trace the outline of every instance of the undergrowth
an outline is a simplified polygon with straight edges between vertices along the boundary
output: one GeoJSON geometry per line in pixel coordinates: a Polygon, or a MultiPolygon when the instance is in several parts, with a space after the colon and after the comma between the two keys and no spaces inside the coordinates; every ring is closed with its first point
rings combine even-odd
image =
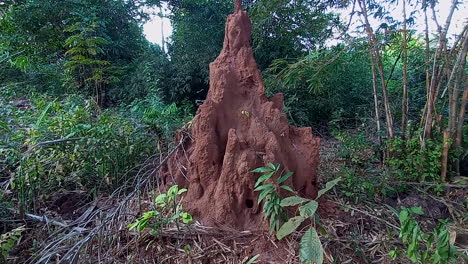
{"type": "Polygon", "coordinates": [[[27,209],[34,209],[37,202],[45,200],[51,193],[71,191],[85,191],[95,196],[112,191],[130,179],[137,173],[136,167],[157,151],[157,141],[171,140],[172,131],[186,120],[176,106],[151,103],[150,99],[136,102],[130,106],[123,106],[119,109],[113,108],[103,110],[91,99],[76,95],[69,95],[59,99],[40,94],[16,94],[13,90],[5,89],[0,91],[0,171],[0,181],[13,191],[14,198],[27,209]]]}

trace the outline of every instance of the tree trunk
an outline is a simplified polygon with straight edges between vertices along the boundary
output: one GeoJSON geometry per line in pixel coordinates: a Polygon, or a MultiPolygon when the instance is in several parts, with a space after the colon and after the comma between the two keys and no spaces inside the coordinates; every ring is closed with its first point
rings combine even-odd
{"type": "Polygon", "coordinates": [[[468,78],[465,79],[464,88],[459,115],[458,117],[459,121],[457,125],[457,132],[455,141],[456,147],[461,147],[462,144],[464,117],[465,119],[467,100],[468,102],[468,78]]]}
{"type": "Polygon", "coordinates": [[[442,182],[446,182],[447,175],[448,161],[448,155],[450,147],[450,143],[449,138],[450,140],[450,135],[449,131],[445,130],[443,136],[443,144],[441,165],[441,180],[442,182]]]}
{"type": "Polygon", "coordinates": [[[408,117],[408,101],[407,78],[407,65],[408,61],[407,46],[407,34],[406,11],[406,2],[407,1],[403,0],[403,38],[402,42],[403,58],[403,81],[402,79],[403,84],[402,107],[401,130],[401,135],[402,139],[405,139],[406,133],[406,128],[408,117]]]}
{"type": "MultiPolygon", "coordinates": [[[[379,146],[382,144],[381,128],[380,117],[380,111],[378,98],[377,85],[377,79],[375,67],[375,63],[372,58],[372,55],[370,58],[370,62],[372,74],[373,95],[374,102],[374,106],[376,122],[377,131],[379,146]]],[[[371,50],[368,51],[372,54],[371,50]]]]}
{"type": "Polygon", "coordinates": [[[437,22],[436,17],[434,11],[434,20],[438,26],[439,36],[438,47],[435,54],[433,64],[433,69],[429,88],[428,92],[427,107],[426,115],[421,147],[425,149],[426,140],[432,136],[433,120],[433,116],[435,105],[436,100],[435,93],[441,73],[439,65],[444,50],[446,46],[446,38],[447,32],[451,22],[454,11],[458,1],[456,0],[452,0],[452,2],[449,13],[445,23],[444,28],[440,28],[437,22]]]}
{"type": "Polygon", "coordinates": [[[159,9],[161,21],[161,37],[162,41],[161,46],[162,44],[162,50],[164,54],[165,52],[165,43],[164,26],[164,22],[163,17],[164,19],[163,13],[162,6],[160,6],[159,9]]]}
{"type": "Polygon", "coordinates": [[[458,125],[459,122],[463,123],[463,120],[457,120],[459,115],[459,109],[458,111],[459,104],[460,92],[465,79],[465,72],[466,58],[468,50],[468,32],[464,32],[462,44],[456,62],[455,62],[447,85],[448,89],[449,97],[449,117],[448,128],[450,135],[452,139],[456,140],[456,137],[458,125]]]}
{"type": "Polygon", "coordinates": [[[385,78],[382,61],[378,46],[377,40],[373,32],[368,19],[367,9],[367,5],[366,0],[358,0],[365,22],[366,32],[367,32],[369,44],[371,48],[371,56],[376,63],[377,64],[377,68],[379,72],[381,82],[382,94],[384,104],[386,119],[387,132],[390,139],[394,139],[393,121],[393,117],[391,111],[388,95],[388,92],[386,87],[385,78]]]}

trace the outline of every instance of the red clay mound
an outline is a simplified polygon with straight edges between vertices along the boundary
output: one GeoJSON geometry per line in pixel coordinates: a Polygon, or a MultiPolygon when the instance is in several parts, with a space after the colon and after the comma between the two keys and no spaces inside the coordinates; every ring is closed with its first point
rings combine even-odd
{"type": "Polygon", "coordinates": [[[191,127],[191,139],[185,143],[184,149],[174,153],[168,162],[163,175],[166,182],[174,182],[189,189],[184,200],[184,208],[193,214],[195,218],[205,225],[224,226],[245,230],[263,228],[261,206],[257,204],[258,193],[254,192],[254,185],[259,176],[251,172],[252,169],[263,166],[269,162],[279,163],[287,170],[295,173],[286,183],[293,186],[301,195],[311,198],[315,197],[317,192],[317,183],[316,172],[319,161],[319,138],[313,137],[311,127],[299,128],[289,125],[286,115],[282,112],[283,102],[283,94],[278,94],[267,100],[263,82],[255,61],[250,43],[252,25],[246,11],[241,10],[237,2],[235,13],[228,16],[223,49],[220,55],[210,66],[210,88],[206,99],[198,110],[191,127]]]}

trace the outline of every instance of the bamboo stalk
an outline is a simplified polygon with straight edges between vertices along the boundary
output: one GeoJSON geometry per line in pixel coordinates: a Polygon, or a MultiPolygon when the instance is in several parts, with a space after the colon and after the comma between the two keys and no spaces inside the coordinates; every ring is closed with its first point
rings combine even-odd
{"type": "Polygon", "coordinates": [[[463,128],[464,120],[466,112],[466,107],[468,99],[468,78],[465,78],[465,85],[462,98],[462,101],[458,118],[457,130],[456,135],[455,143],[456,147],[460,147],[462,143],[463,128]]]}
{"type": "Polygon", "coordinates": [[[425,144],[426,140],[432,136],[433,120],[433,113],[435,106],[435,92],[440,79],[441,72],[439,68],[439,64],[446,46],[446,38],[447,32],[450,26],[453,14],[458,2],[457,0],[453,0],[445,24],[443,28],[441,28],[436,19],[433,5],[432,8],[434,15],[434,21],[436,22],[439,33],[438,47],[435,54],[433,62],[433,70],[432,74],[428,93],[427,106],[424,129],[422,139],[421,147],[425,149],[425,144]]]}
{"type": "Polygon", "coordinates": [[[408,100],[407,77],[407,66],[408,62],[407,43],[407,34],[406,11],[406,2],[407,1],[403,0],[403,38],[402,42],[403,58],[403,81],[402,79],[403,84],[402,107],[401,130],[401,135],[402,139],[404,139],[406,135],[406,127],[408,116],[408,100]]]}
{"type": "Polygon", "coordinates": [[[371,48],[371,58],[373,58],[377,66],[377,70],[378,70],[382,88],[382,95],[383,99],[386,118],[386,123],[388,136],[390,139],[394,139],[393,118],[390,106],[387,88],[386,86],[385,77],[381,55],[379,51],[376,38],[373,32],[368,19],[367,9],[367,5],[366,0],[358,0],[364,18],[366,31],[367,32],[369,44],[371,48]]]}
{"type": "Polygon", "coordinates": [[[442,158],[441,163],[442,167],[441,170],[441,178],[442,182],[446,182],[447,175],[448,161],[448,155],[450,147],[450,132],[447,130],[445,130],[443,134],[443,143],[442,158]]]}

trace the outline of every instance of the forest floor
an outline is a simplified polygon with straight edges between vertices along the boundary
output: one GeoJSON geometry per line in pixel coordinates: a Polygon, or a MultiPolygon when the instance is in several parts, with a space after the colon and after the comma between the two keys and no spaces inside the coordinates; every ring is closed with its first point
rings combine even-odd
{"type": "MultiPolygon", "coordinates": [[[[37,217],[29,214],[28,228],[19,245],[12,253],[12,263],[35,263],[39,261],[70,263],[300,263],[297,255],[301,231],[296,232],[287,238],[279,241],[266,232],[252,231],[241,231],[201,226],[198,222],[188,226],[166,226],[157,235],[147,231],[139,232],[129,231],[127,226],[135,217],[150,208],[159,186],[156,180],[158,168],[164,163],[169,153],[152,156],[140,168],[140,172],[134,181],[116,191],[109,197],[103,197],[94,201],[89,201],[85,193],[71,193],[56,195],[52,203],[44,204],[44,215],[37,217]],[[258,262],[248,262],[256,257],[259,253],[258,262]]],[[[402,253],[393,261],[388,253],[396,248],[404,252],[402,243],[399,237],[400,226],[397,215],[391,208],[421,206],[427,214],[417,219],[424,228],[436,227],[438,218],[448,218],[453,223],[450,227],[451,235],[458,234],[466,240],[467,233],[465,200],[468,193],[466,189],[447,190],[443,195],[436,196],[429,192],[427,186],[407,186],[408,191],[384,197],[378,192],[369,191],[369,182],[381,182],[375,177],[383,177],[379,162],[370,162],[359,176],[345,176],[341,183],[320,202],[318,227],[325,253],[325,263],[411,263],[402,253]]],[[[322,139],[319,175],[322,184],[343,175],[348,162],[340,156],[341,142],[333,138],[322,139]]],[[[467,245],[462,243],[459,249],[467,252],[467,245]]]]}

